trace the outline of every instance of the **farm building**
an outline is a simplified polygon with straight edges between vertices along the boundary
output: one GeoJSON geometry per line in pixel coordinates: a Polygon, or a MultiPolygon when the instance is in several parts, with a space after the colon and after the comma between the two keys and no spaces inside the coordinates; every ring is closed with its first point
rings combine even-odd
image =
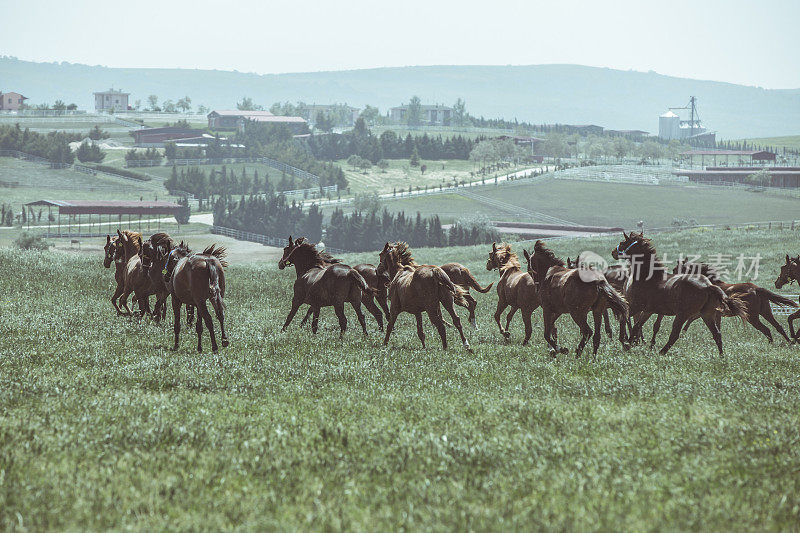
{"type": "MultiPolygon", "coordinates": [[[[421,105],[421,120],[423,124],[434,125],[445,125],[449,124],[453,111],[451,107],[440,105],[421,105]]],[[[389,117],[393,122],[402,123],[406,121],[409,107],[408,105],[401,106],[390,108],[389,113],[389,117]]]]}
{"type": "Polygon", "coordinates": [[[16,92],[8,92],[6,93],[0,92],[0,110],[7,110],[9,111],[18,110],[24,106],[24,101],[28,99],[21,94],[16,92]]]}
{"type": "Polygon", "coordinates": [[[707,161],[715,166],[724,161],[726,167],[733,166],[753,165],[756,162],[775,162],[776,158],[776,154],[768,151],[746,150],[690,150],[680,154],[681,159],[690,164],[694,164],[699,158],[699,163],[704,166],[707,161]]]}
{"type": "Polygon", "coordinates": [[[137,147],[164,147],[165,142],[181,139],[201,137],[205,133],[203,130],[187,128],[171,127],[162,127],[160,128],[146,128],[133,131],[131,134],[134,138],[134,142],[137,147]]]}
{"type": "Polygon", "coordinates": [[[246,121],[252,121],[261,123],[284,124],[288,126],[295,132],[302,130],[306,124],[306,120],[301,117],[283,116],[275,115],[268,111],[217,110],[215,110],[208,114],[208,128],[214,130],[230,130],[243,129],[246,121]]]}
{"type": "Polygon", "coordinates": [[[694,182],[712,184],[748,184],[750,176],[761,170],[766,170],[769,175],[769,182],[760,185],[784,188],[800,188],[800,167],[759,167],[741,168],[709,167],[704,170],[697,170],[681,169],[673,171],[675,175],[688,177],[690,181],[694,182]]]}
{"type": "Polygon", "coordinates": [[[128,99],[131,93],[126,93],[112,88],[107,91],[98,92],[94,92],[95,106],[96,111],[104,112],[111,111],[126,111],[128,108],[128,99]]]}
{"type": "Polygon", "coordinates": [[[607,129],[603,131],[607,135],[613,137],[624,137],[630,139],[634,141],[639,141],[644,140],[645,137],[649,136],[648,132],[640,130],[611,130],[607,129]]]}
{"type": "Polygon", "coordinates": [[[541,153],[540,149],[545,140],[540,138],[529,136],[515,136],[503,135],[498,137],[499,140],[512,140],[517,145],[529,149],[529,154],[535,161],[540,162],[543,160],[543,156],[534,154],[541,153]]]}
{"type": "Polygon", "coordinates": [[[163,201],[76,201],[54,200],[41,200],[24,204],[28,207],[47,207],[49,221],[54,207],[57,211],[54,222],[47,224],[47,236],[54,237],[83,236],[101,236],[107,233],[114,233],[111,229],[116,224],[124,224],[131,229],[136,222],[140,231],[144,223],[149,231],[152,222],[154,228],[159,229],[161,217],[178,215],[187,208],[176,203],[163,201]]]}
{"type": "Polygon", "coordinates": [[[570,133],[576,133],[583,136],[592,135],[603,135],[604,129],[602,126],[590,124],[584,125],[565,125],[562,127],[570,133]]]}

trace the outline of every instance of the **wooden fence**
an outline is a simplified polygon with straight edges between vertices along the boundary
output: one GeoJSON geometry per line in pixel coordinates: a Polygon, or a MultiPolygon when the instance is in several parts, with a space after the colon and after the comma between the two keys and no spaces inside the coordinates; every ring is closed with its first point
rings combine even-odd
{"type": "MultiPolygon", "coordinates": [[[[285,247],[287,243],[287,239],[274,237],[255,233],[242,231],[215,225],[211,227],[211,233],[249,242],[253,242],[276,247],[285,247]]],[[[326,247],[326,251],[337,254],[349,253],[348,251],[340,249],[326,247]]]]}

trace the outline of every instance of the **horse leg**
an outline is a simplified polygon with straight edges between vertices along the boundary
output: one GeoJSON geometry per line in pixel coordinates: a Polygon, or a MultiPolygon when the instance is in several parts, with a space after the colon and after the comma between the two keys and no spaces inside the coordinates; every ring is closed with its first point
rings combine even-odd
{"type": "Polygon", "coordinates": [[[383,315],[381,311],[378,307],[375,302],[374,297],[370,296],[370,297],[364,299],[363,302],[365,306],[368,311],[375,319],[378,324],[380,332],[384,330],[383,315]]]}
{"type": "MultiPolygon", "coordinates": [[[[660,329],[661,324],[664,315],[659,314],[655,322],[654,321],[652,336],[650,343],[650,348],[653,349],[655,345],[656,341],[657,334],[660,329]]],[[[687,322],[687,325],[691,322],[687,322]]]]}
{"type": "Polygon", "coordinates": [[[631,333],[631,343],[637,343],[643,340],[643,335],[642,330],[644,325],[653,313],[644,311],[639,313],[635,321],[631,333]]]}
{"type": "Polygon", "coordinates": [[[439,334],[442,343],[442,347],[445,351],[447,348],[447,340],[445,324],[437,305],[437,310],[427,310],[427,312],[429,319],[434,326],[439,334]]]}
{"type": "MultiPolygon", "coordinates": [[[[212,319],[211,315],[209,311],[205,299],[199,304],[198,308],[202,317],[206,327],[209,331],[212,347],[212,352],[217,352],[218,348],[212,319]]],[[[199,350],[199,343],[198,345],[198,352],[199,350]]]]}
{"type": "Polygon", "coordinates": [[[788,322],[790,330],[790,337],[796,341],[800,334],[800,328],[796,333],[793,324],[796,319],[800,318],[800,310],[799,310],[788,316],[788,322]]]}
{"type": "Polygon", "coordinates": [[[363,333],[366,337],[368,335],[366,325],[365,316],[361,309],[361,302],[360,298],[352,302],[351,303],[351,307],[352,306],[357,316],[357,318],[362,328],[363,333]]]}
{"type": "Polygon", "coordinates": [[[423,330],[422,317],[421,312],[415,314],[417,330],[417,334],[422,344],[422,348],[424,349],[426,348],[425,343],[425,334],[423,330]]]}
{"type": "Polygon", "coordinates": [[[777,321],[772,313],[769,303],[766,303],[766,309],[761,313],[764,318],[787,340],[790,344],[792,341],[786,333],[784,329],[781,324],[777,321]]]}
{"type": "MultiPolygon", "coordinates": [[[[224,307],[221,301],[216,299],[217,298],[213,298],[209,301],[211,301],[212,307],[214,308],[216,317],[220,324],[222,346],[225,347],[229,346],[229,341],[226,332],[224,324],[224,307]]],[[[213,328],[211,328],[212,336],[212,343],[213,341],[213,328]]]]}
{"type": "MultiPolygon", "coordinates": [[[[340,339],[342,339],[347,327],[347,319],[344,312],[344,306],[342,302],[340,302],[333,305],[340,327],[340,339]]],[[[362,318],[363,320],[363,313],[362,318]]]]}
{"type": "Polygon", "coordinates": [[[759,319],[759,315],[754,313],[753,315],[748,316],[747,321],[756,329],[765,335],[770,343],[774,342],[773,341],[772,334],[768,327],[765,326],[759,319]]]}
{"type": "Polygon", "coordinates": [[[544,328],[543,332],[545,340],[551,346],[551,354],[554,358],[560,350],[557,345],[557,341],[554,339],[555,319],[554,315],[549,311],[543,309],[543,316],[544,328]]]}
{"type": "Polygon", "coordinates": [[[593,332],[587,321],[587,314],[577,311],[569,313],[573,320],[579,327],[581,332],[581,339],[576,349],[576,357],[580,357],[581,354],[589,338],[593,332]]]}
{"type": "Polygon", "coordinates": [[[602,314],[603,323],[605,328],[606,333],[609,338],[613,338],[613,331],[610,324],[609,311],[608,309],[605,309],[602,314]]]}
{"type": "Polygon", "coordinates": [[[454,325],[458,331],[463,345],[467,350],[471,350],[469,343],[464,334],[461,323],[460,319],[455,312],[452,301],[446,301],[443,305],[452,318],[454,325]]]}
{"type": "Polygon", "coordinates": [[[177,298],[173,296],[172,299],[172,303],[174,319],[174,345],[173,350],[178,350],[179,344],[179,336],[181,327],[180,323],[180,319],[181,303],[177,298]]]}
{"type": "Polygon", "coordinates": [[[202,353],[202,342],[203,320],[204,318],[202,310],[200,306],[197,306],[198,314],[195,326],[196,331],[198,339],[197,340],[197,349],[198,353],[202,353]]]}
{"type": "Polygon", "coordinates": [[[388,304],[388,298],[387,291],[384,287],[378,291],[378,292],[375,298],[377,300],[378,304],[382,310],[388,320],[389,315],[390,317],[390,312],[388,304]]]}
{"type": "Polygon", "coordinates": [[[687,319],[687,317],[683,315],[677,315],[674,319],[670,336],[665,346],[658,352],[662,355],[666,354],[669,349],[677,340],[680,334],[683,325],[687,319]]]}
{"type": "Polygon", "coordinates": [[[465,297],[468,303],[469,321],[472,326],[476,331],[478,329],[475,312],[477,304],[477,301],[468,291],[465,297]]]}
{"type": "MultiPolygon", "coordinates": [[[[595,358],[600,345],[602,333],[601,332],[602,322],[604,318],[608,321],[608,309],[606,309],[602,312],[598,310],[593,310],[594,326],[594,333],[592,338],[593,344],[593,355],[595,358]]],[[[609,332],[611,328],[606,320],[606,324],[608,327],[609,332]]],[[[613,331],[610,336],[613,338],[613,331]]]]}
{"type": "Polygon", "coordinates": [[[187,305],[187,325],[191,326],[194,322],[195,314],[195,310],[194,306],[190,305],[187,305]]]}
{"type": "Polygon", "coordinates": [[[311,316],[312,316],[313,312],[313,308],[309,307],[307,312],[303,319],[302,319],[299,327],[302,328],[311,316]]]}
{"type": "Polygon", "coordinates": [[[312,333],[315,334],[318,332],[318,321],[320,313],[320,308],[318,307],[313,309],[313,315],[311,329],[312,327],[312,333]]]}
{"type": "Polygon", "coordinates": [[[128,298],[130,294],[130,291],[124,290],[119,300],[120,305],[124,308],[126,312],[122,316],[130,316],[133,314],[128,305],[128,298]]]}
{"type": "Polygon", "coordinates": [[[384,345],[387,345],[391,334],[394,327],[395,322],[399,314],[399,302],[397,303],[393,302],[387,325],[386,330],[384,341],[384,345]]]}
{"type": "Polygon", "coordinates": [[[524,324],[525,332],[525,337],[523,342],[523,346],[526,346],[528,343],[532,334],[532,326],[531,319],[533,311],[532,309],[522,309],[522,319],[524,324]]]}
{"type": "Polygon", "coordinates": [[[511,306],[511,308],[509,312],[506,316],[506,325],[505,329],[507,333],[507,336],[510,337],[510,324],[518,308],[514,306],[511,306]]]}
{"type": "Polygon", "coordinates": [[[504,330],[501,323],[501,317],[504,310],[506,309],[507,305],[502,297],[498,301],[497,308],[495,313],[494,318],[498,326],[501,335],[507,339],[511,335],[507,332],[507,328],[504,330]]]}
{"type": "Polygon", "coordinates": [[[111,302],[117,312],[117,315],[123,315],[119,307],[117,304],[117,300],[123,292],[124,290],[123,286],[118,285],[115,290],[111,298],[111,302]]]}
{"type": "MultiPolygon", "coordinates": [[[[718,348],[719,354],[721,357],[723,354],[723,350],[721,334],[717,323],[714,316],[703,315],[705,316],[701,317],[711,333],[714,340],[718,348]]],[[[770,331],[766,328],[765,328],[768,332],[770,331]]],[[[762,327],[764,327],[762,323],[762,327]]]]}
{"type": "Polygon", "coordinates": [[[281,332],[285,332],[287,328],[296,314],[303,302],[301,298],[293,298],[292,303],[292,307],[288,315],[282,328],[281,332]]]}

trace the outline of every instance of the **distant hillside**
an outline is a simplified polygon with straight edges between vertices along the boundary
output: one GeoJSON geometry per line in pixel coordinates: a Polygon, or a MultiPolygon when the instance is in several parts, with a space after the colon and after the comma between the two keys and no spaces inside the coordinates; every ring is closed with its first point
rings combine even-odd
{"type": "Polygon", "coordinates": [[[151,93],[173,101],[188,94],[196,105],[202,104],[215,108],[230,108],[245,95],[264,105],[278,101],[305,101],[309,103],[345,102],[355,106],[376,105],[384,112],[387,108],[407,101],[415,93],[425,102],[451,104],[459,97],[464,98],[472,115],[550,123],[596,124],[615,129],[641,129],[656,134],[659,115],[670,106],[685,105],[690,95],[698,96],[701,119],[722,138],[765,137],[800,133],[800,89],[770,90],[726,83],[677,78],[657,74],[570,65],[494,66],[444,66],[385,68],[330,72],[260,75],[217,70],[153,69],[125,69],[62,63],[35,63],[0,57],[0,90],[14,90],[28,96],[32,103],[53,101],[59,98],[88,109],[93,104],[92,93],[113,86],[132,93],[132,99],[145,101],[151,93]]]}

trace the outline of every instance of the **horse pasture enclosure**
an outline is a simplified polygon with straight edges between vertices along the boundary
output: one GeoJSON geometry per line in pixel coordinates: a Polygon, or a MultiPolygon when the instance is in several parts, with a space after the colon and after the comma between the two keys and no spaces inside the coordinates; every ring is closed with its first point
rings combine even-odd
{"type": "MultiPolygon", "coordinates": [[[[734,318],[722,318],[724,355],[720,357],[709,332],[699,321],[689,328],[665,356],[640,345],[628,351],[604,334],[598,354],[548,356],[539,309],[533,313],[533,337],[524,348],[521,318],[515,316],[506,342],[493,319],[497,293],[476,293],[478,330],[467,326],[465,309],[456,308],[473,351],[464,350],[454,329],[446,329],[451,348],[443,351],[427,321],[428,350],[421,349],[411,315],[400,315],[387,347],[372,317],[367,315],[368,336],[363,336],[351,309],[346,311],[349,326],[342,339],[333,309],[323,307],[317,336],[296,320],[283,334],[280,330],[291,304],[294,269],[279,270],[276,262],[234,262],[226,269],[225,324],[231,345],[213,354],[195,352],[192,328],[184,327],[180,349],[173,353],[171,319],[157,326],[150,318],[117,317],[109,301],[114,283],[114,269],[103,269],[102,241],[85,243],[92,253],[35,252],[0,247],[0,527],[7,530],[162,529],[422,529],[435,522],[441,529],[507,530],[512,529],[627,530],[792,530],[800,520],[800,348],[781,339],[770,345],[758,331],[734,318]]],[[[681,253],[761,256],[756,284],[771,288],[787,253],[796,253],[798,230],[689,230],[651,235],[658,252],[672,262],[681,253]]],[[[492,245],[413,250],[418,263],[463,262],[483,286],[499,280],[498,272],[485,270],[492,245]]],[[[546,245],[564,260],[590,249],[608,260],[621,235],[598,238],[551,240],[546,245]]],[[[574,348],[580,333],[568,316],[557,321],[559,343],[574,348]]],[[[378,263],[378,252],[341,257],[347,264],[378,263]]],[[[511,243],[524,265],[523,248],[532,251],[532,243],[511,243]]],[[[657,345],[664,344],[670,328],[663,327],[657,345]]]]}

